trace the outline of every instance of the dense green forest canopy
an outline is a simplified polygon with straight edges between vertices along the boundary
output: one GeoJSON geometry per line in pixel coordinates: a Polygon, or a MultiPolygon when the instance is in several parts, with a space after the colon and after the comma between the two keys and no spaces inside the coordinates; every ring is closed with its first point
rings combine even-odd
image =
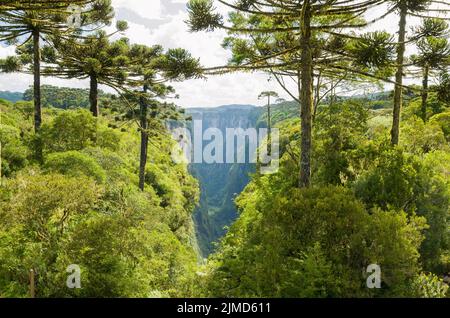
{"type": "MultiPolygon", "coordinates": [[[[41,85],[42,100],[42,104],[46,107],[51,107],[63,109],[78,108],[89,108],[90,104],[89,97],[89,89],[68,88],[70,87],[62,88],[49,85],[41,85]]],[[[23,95],[23,100],[28,101],[32,101],[34,92],[32,87],[31,87],[25,91],[23,95]]],[[[113,98],[111,94],[106,94],[100,90],[99,93],[99,98],[101,101],[109,98],[113,98]]]]}

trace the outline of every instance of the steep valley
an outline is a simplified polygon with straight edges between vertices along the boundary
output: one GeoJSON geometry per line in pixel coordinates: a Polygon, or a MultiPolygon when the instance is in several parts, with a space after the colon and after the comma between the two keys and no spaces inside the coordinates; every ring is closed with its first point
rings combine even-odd
{"type": "MultiPolygon", "coordinates": [[[[255,169],[255,164],[219,163],[208,164],[206,163],[194,163],[190,165],[190,172],[199,180],[201,192],[200,202],[194,214],[197,231],[197,236],[201,252],[205,258],[214,250],[215,243],[227,232],[225,228],[231,224],[237,217],[237,211],[234,202],[235,197],[243,190],[250,180],[249,176],[255,169]]],[[[209,128],[218,128],[225,137],[226,128],[240,128],[245,129],[252,128],[256,128],[264,112],[264,108],[247,105],[230,105],[214,108],[192,108],[187,110],[187,114],[191,116],[193,120],[202,120],[203,132],[209,128]]],[[[226,148],[226,140],[224,140],[224,148],[226,148]]]]}

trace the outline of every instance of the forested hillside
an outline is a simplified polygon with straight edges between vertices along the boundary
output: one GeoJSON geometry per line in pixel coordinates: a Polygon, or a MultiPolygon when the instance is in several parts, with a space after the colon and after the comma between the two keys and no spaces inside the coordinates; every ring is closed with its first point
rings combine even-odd
{"type": "Polygon", "coordinates": [[[37,138],[32,129],[32,106],[25,102],[11,103],[0,100],[1,114],[0,138],[2,146],[2,170],[3,182],[0,195],[0,297],[26,297],[29,292],[29,270],[34,269],[36,276],[36,297],[43,297],[166,297],[170,296],[187,297],[194,295],[193,284],[198,257],[192,215],[199,193],[197,181],[188,174],[186,166],[173,164],[169,154],[174,142],[163,132],[155,138],[150,146],[149,163],[146,170],[146,187],[144,193],[138,189],[139,137],[136,123],[115,120],[115,112],[106,112],[102,119],[96,119],[87,110],[79,109],[71,110],[45,109],[42,139],[37,138]],[[66,268],[71,264],[76,264],[82,268],[82,289],[67,289],[66,284],[66,268]],[[43,161],[37,160],[35,155],[37,145],[43,149],[43,161]]]}

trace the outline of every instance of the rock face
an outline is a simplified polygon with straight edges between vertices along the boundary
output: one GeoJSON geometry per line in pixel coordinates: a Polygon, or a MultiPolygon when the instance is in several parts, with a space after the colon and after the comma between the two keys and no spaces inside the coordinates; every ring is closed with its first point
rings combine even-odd
{"type": "MultiPolygon", "coordinates": [[[[194,163],[190,165],[190,172],[199,180],[201,192],[200,205],[196,210],[194,215],[197,231],[198,242],[202,253],[205,257],[213,251],[215,243],[224,235],[226,231],[224,227],[229,226],[237,218],[237,211],[234,202],[235,197],[245,188],[249,181],[249,173],[255,172],[255,164],[251,164],[246,160],[247,163],[242,164],[234,163],[215,163],[211,164],[203,163],[194,163]]],[[[203,131],[209,128],[215,128],[219,129],[224,137],[224,148],[225,150],[227,141],[225,137],[227,128],[240,128],[244,129],[255,128],[259,119],[264,112],[264,108],[247,105],[230,105],[213,108],[195,108],[187,109],[186,113],[192,117],[193,121],[202,120],[203,131]]],[[[211,141],[203,142],[204,146],[211,141]]]]}

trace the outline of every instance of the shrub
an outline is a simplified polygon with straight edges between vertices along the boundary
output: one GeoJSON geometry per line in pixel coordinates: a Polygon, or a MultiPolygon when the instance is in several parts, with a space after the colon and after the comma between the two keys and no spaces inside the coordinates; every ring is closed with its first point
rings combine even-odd
{"type": "Polygon", "coordinates": [[[435,123],[439,125],[442,130],[447,141],[450,142],[450,111],[448,111],[433,116],[430,120],[430,123],[435,123]]]}
{"type": "Polygon", "coordinates": [[[98,130],[97,135],[97,142],[96,144],[100,147],[109,149],[113,151],[115,151],[119,150],[120,146],[121,137],[120,137],[119,133],[112,129],[108,128],[103,128],[98,130]]]}
{"type": "Polygon", "coordinates": [[[96,139],[97,125],[96,119],[87,110],[80,109],[76,110],[68,110],[59,112],[57,116],[49,123],[44,123],[41,130],[42,140],[44,144],[44,150],[49,153],[54,152],[61,152],[73,150],[81,150],[94,144],[96,139]]]}
{"type": "Polygon", "coordinates": [[[105,182],[106,177],[106,173],[94,159],[82,153],[75,151],[67,151],[69,152],[58,153],[54,153],[47,156],[44,167],[47,171],[54,172],[70,176],[85,176],[93,178],[96,182],[101,183],[105,182]]]}
{"type": "Polygon", "coordinates": [[[257,184],[253,184],[238,198],[238,204],[242,212],[240,217],[230,230],[221,244],[219,252],[213,259],[211,272],[208,282],[213,296],[234,297],[346,297],[377,295],[399,295],[405,290],[405,283],[418,273],[418,249],[422,239],[421,231],[425,226],[423,218],[414,217],[410,220],[404,212],[384,212],[376,209],[369,213],[347,188],[329,186],[280,191],[262,177],[257,184]],[[382,269],[382,290],[370,291],[366,286],[365,268],[371,264],[378,264],[382,269]],[[318,264],[316,268],[311,264],[318,264]]]}
{"type": "Polygon", "coordinates": [[[420,249],[422,262],[426,270],[442,274],[445,266],[441,259],[443,255],[449,251],[450,241],[448,230],[450,205],[450,183],[448,179],[449,164],[450,160],[449,155],[443,151],[435,151],[422,156],[422,160],[415,156],[403,153],[400,149],[384,150],[372,167],[357,180],[354,185],[354,190],[357,196],[370,208],[377,207],[384,209],[406,210],[410,215],[417,215],[425,217],[429,228],[424,231],[425,239],[420,249]]]}
{"type": "Polygon", "coordinates": [[[19,170],[26,166],[29,153],[28,149],[23,143],[20,136],[20,130],[14,127],[7,125],[0,125],[1,160],[2,161],[1,170],[1,175],[8,177],[14,172],[19,170]]]}
{"type": "Polygon", "coordinates": [[[386,210],[390,207],[401,210],[412,211],[414,210],[415,187],[418,180],[418,170],[420,165],[417,159],[413,156],[405,154],[401,149],[396,148],[391,150],[381,150],[381,153],[375,161],[372,167],[367,171],[361,175],[354,185],[356,196],[362,200],[369,208],[376,206],[386,210]]]}

